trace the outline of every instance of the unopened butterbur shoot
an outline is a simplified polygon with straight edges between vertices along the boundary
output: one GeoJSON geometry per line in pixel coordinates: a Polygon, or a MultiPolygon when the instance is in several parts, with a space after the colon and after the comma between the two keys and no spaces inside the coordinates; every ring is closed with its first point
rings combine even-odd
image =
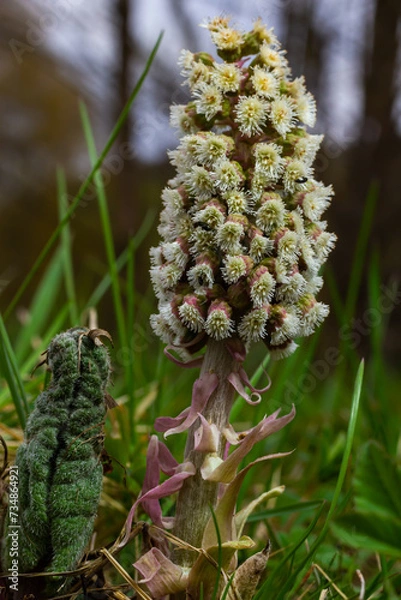
{"type": "MultiPolygon", "coordinates": [[[[160,244],[151,250],[151,276],[158,303],[158,312],[151,317],[152,328],[167,345],[170,358],[174,349],[185,366],[201,366],[200,375],[194,384],[191,404],[176,417],[159,417],[154,428],[166,436],[187,431],[185,458],[180,464],[155,435],[149,443],[147,476],[141,495],[129,515],[128,529],[139,503],[157,525],[168,528],[188,545],[203,549],[220,564],[222,571],[202,554],[183,548],[170,553],[156,545],[135,563],[154,598],[186,592],[192,598],[211,598],[220,576],[220,594],[232,574],[228,598],[251,598],[268,558],[268,549],[258,553],[237,568],[236,550],[254,545],[242,532],[248,513],[247,508],[236,514],[236,500],[244,477],[254,463],[239,471],[240,463],[258,442],[285,426],[295,415],[294,409],[282,417],[276,412],[248,431],[237,433],[229,423],[230,410],[237,393],[250,405],[261,402],[261,391],[253,388],[242,365],[253,342],[263,342],[272,358],[284,358],[296,350],[296,339],[311,335],[328,314],[328,307],[316,298],[323,282],[319,273],[336,241],[322,217],[333,196],[333,189],[316,180],[312,166],[323,136],[308,134],[306,127],[314,127],[316,114],[314,97],[306,90],[303,77],[293,79],[284,53],[275,35],[258,20],[247,34],[230,27],[229,19],[218,17],[205,24],[217,49],[219,60],[206,53],[181,52],[180,64],[193,98],[188,104],[172,106],[171,121],[181,134],[180,144],[168,155],[177,172],[162,193],[163,205],[159,224],[160,244]],[[175,518],[163,517],[159,499],[179,491],[175,518]],[[169,476],[167,480],[159,484],[160,470],[169,476]]],[[[282,493],[282,487],[263,493],[260,500],[282,493]]],[[[283,455],[261,456],[256,463],[283,455]]]]}
{"type": "MultiPolygon", "coordinates": [[[[18,528],[19,544],[18,565],[20,573],[61,572],[74,570],[82,557],[92,534],[101,492],[103,471],[101,460],[104,439],[103,426],[109,398],[106,389],[109,382],[111,369],[108,351],[100,341],[99,336],[110,337],[108,332],[77,327],[56,336],[48,347],[45,360],[53,376],[50,385],[38,398],[26,426],[24,443],[18,449],[16,460],[19,477],[19,505],[18,528]]],[[[62,576],[47,579],[47,593],[67,589],[72,580],[62,576]]],[[[37,579],[27,577],[25,592],[34,592],[45,594],[37,579]]],[[[12,541],[8,539],[4,549],[4,564],[9,566],[11,555],[9,545],[12,541]]]]}

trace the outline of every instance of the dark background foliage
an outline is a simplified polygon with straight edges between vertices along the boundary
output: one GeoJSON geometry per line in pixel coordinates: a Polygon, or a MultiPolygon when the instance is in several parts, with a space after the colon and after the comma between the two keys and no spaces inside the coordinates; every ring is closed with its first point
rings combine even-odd
{"type": "MultiPolygon", "coordinates": [[[[397,0],[265,0],[202,2],[195,0],[56,0],[33,0],[28,3],[18,0],[0,4],[0,245],[0,310],[4,310],[56,224],[57,214],[55,169],[60,163],[66,170],[71,198],[88,172],[89,166],[78,110],[79,97],[89,103],[100,151],[161,29],[166,31],[160,52],[129,119],[103,167],[118,253],[125,247],[129,236],[137,230],[149,209],[160,210],[160,192],[172,170],[166,159],[166,148],[177,144],[168,124],[168,108],[171,103],[186,101],[186,89],[182,87],[176,60],[181,46],[194,51],[212,49],[207,31],[198,27],[199,22],[223,11],[232,14],[235,24],[246,27],[259,15],[270,26],[274,27],[288,53],[294,76],[305,74],[308,87],[317,98],[319,119],[315,130],[327,134],[316,167],[319,178],[334,185],[337,194],[328,216],[330,227],[340,238],[329,265],[344,297],[349,282],[351,263],[366,201],[374,181],[378,189],[367,250],[366,273],[373,256],[378,254],[382,281],[391,282],[399,275],[401,243],[398,231],[400,220],[401,127],[400,60],[401,3],[397,0]]],[[[100,235],[94,190],[86,195],[72,222],[79,294],[87,294],[105,270],[104,252],[100,235]]],[[[400,309],[393,310],[385,344],[386,355],[395,365],[400,353],[400,309]]],[[[144,293],[149,286],[147,249],[156,241],[155,223],[152,232],[137,254],[137,290],[144,293]]],[[[363,315],[367,305],[367,284],[364,278],[359,288],[357,315],[363,315]]],[[[30,287],[17,312],[21,320],[35,285],[30,287]]],[[[101,324],[113,330],[112,311],[105,311],[101,324]]],[[[326,330],[327,338],[335,333],[335,321],[326,330]]]]}

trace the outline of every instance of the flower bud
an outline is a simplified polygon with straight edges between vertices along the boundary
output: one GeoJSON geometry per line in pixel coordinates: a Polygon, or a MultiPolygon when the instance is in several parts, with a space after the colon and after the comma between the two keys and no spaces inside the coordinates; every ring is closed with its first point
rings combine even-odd
{"type": "Polygon", "coordinates": [[[229,337],[233,330],[234,324],[231,318],[232,310],[229,304],[223,300],[216,299],[212,302],[209,308],[205,328],[207,333],[216,340],[220,340],[229,337]]]}

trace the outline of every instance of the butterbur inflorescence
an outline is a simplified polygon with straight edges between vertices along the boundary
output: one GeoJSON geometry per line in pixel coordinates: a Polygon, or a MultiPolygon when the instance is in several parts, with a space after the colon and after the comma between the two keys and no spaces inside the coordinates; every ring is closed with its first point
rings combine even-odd
{"type": "Polygon", "coordinates": [[[150,318],[155,332],[170,346],[193,355],[206,344],[205,354],[180,362],[165,348],[168,357],[186,367],[202,367],[193,387],[191,403],[175,417],[157,417],[154,428],[166,437],[188,431],[183,463],[179,464],[155,435],[149,443],[145,483],[126,520],[126,540],[139,504],[157,527],[172,528],[173,535],[184,543],[171,551],[156,544],[133,564],[155,599],[183,592],[194,600],[220,598],[251,600],[267,562],[269,545],[237,567],[237,550],[251,548],[254,542],[242,534],[249,513],[262,502],[282,494],[284,485],[264,492],[238,512],[236,505],[245,476],[255,465],[287,455],[283,453],[261,456],[240,468],[255,446],[287,425],[295,417],[295,407],[283,417],[278,410],[249,429],[237,433],[229,418],[237,393],[250,405],[261,403],[261,394],[270,386],[257,390],[252,384],[243,365],[251,343],[262,339],[274,358],[288,356],[296,347],[295,339],[311,334],[328,313],[328,307],[315,298],[323,283],[318,271],[335,243],[335,236],[327,231],[322,216],[334,192],[314,178],[312,165],[322,138],[305,130],[315,122],[315,99],[306,91],[303,78],[291,79],[288,63],[274,34],[258,20],[247,34],[231,28],[228,19],[219,17],[207,23],[222,63],[205,53],[182,52],[180,63],[193,96],[189,104],[172,107],[172,122],[183,134],[178,148],[169,154],[177,173],[162,193],[163,206],[159,228],[161,243],[151,250],[151,275],[160,310],[150,318]],[[178,491],[175,516],[163,516],[159,500],[178,491]]]}
{"type": "Polygon", "coordinates": [[[258,20],[250,32],[244,33],[231,29],[228,18],[218,17],[206,24],[223,62],[218,62],[209,54],[183,51],[179,63],[194,98],[186,105],[172,106],[172,122],[183,134],[178,148],[170,152],[170,159],[177,172],[163,192],[163,207],[159,228],[162,243],[151,251],[151,277],[159,302],[159,312],[151,318],[152,327],[165,343],[199,349],[210,338],[221,340],[231,337],[240,337],[247,347],[254,341],[263,340],[275,358],[289,355],[296,347],[294,339],[310,335],[328,314],[328,307],[315,299],[323,283],[319,271],[335,243],[336,236],[328,231],[322,217],[333,196],[333,189],[315,180],[312,166],[323,137],[307,133],[305,126],[313,127],[316,115],[314,97],[307,91],[302,77],[292,79],[286,58],[275,35],[258,20]]]}

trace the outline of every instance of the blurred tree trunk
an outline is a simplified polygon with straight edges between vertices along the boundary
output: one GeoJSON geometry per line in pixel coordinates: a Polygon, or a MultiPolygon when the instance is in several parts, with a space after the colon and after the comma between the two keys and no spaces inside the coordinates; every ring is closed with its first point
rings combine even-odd
{"type": "MultiPolygon", "coordinates": [[[[396,115],[397,56],[399,41],[398,31],[401,19],[401,4],[399,0],[377,0],[373,32],[371,53],[367,56],[364,82],[365,106],[361,136],[359,142],[353,150],[349,166],[348,189],[360,206],[364,203],[372,181],[376,180],[379,185],[379,191],[377,215],[374,221],[376,242],[387,241],[384,245],[389,251],[392,246],[388,243],[388,229],[392,213],[396,211],[399,203],[399,175],[401,168],[401,140],[397,130],[396,115]]],[[[392,269],[395,265],[393,256],[382,256],[383,263],[392,269]]]]}
{"type": "Polygon", "coordinates": [[[182,47],[185,48],[192,49],[191,47],[198,36],[198,32],[199,28],[193,18],[190,11],[187,10],[187,3],[183,0],[170,0],[169,4],[172,17],[179,28],[183,43],[182,47]]]}
{"type": "MultiPolygon", "coordinates": [[[[120,132],[117,144],[117,152],[116,169],[119,170],[116,189],[118,200],[118,213],[114,218],[121,231],[125,232],[129,229],[135,230],[138,224],[134,222],[136,213],[133,209],[132,176],[133,165],[130,157],[133,150],[132,132],[134,127],[134,121],[133,110],[131,110],[120,132]]],[[[117,76],[117,91],[114,124],[117,120],[127,101],[131,92],[131,79],[132,41],[130,25],[130,21],[132,6],[131,0],[117,0],[116,7],[117,66],[116,70],[117,76]]],[[[122,247],[126,244],[126,239],[121,239],[122,247]]]]}
{"type": "MultiPolygon", "coordinates": [[[[116,4],[117,20],[118,61],[117,69],[118,75],[118,91],[116,111],[114,122],[116,121],[128,99],[130,92],[130,81],[129,74],[131,51],[131,46],[129,22],[130,14],[130,0],[118,0],[116,4]]],[[[129,115],[121,131],[121,138],[124,140],[129,140],[130,122],[133,115],[129,115]]]]}
{"type": "Polygon", "coordinates": [[[371,59],[367,61],[365,79],[365,109],[363,137],[368,139],[368,145],[364,140],[363,145],[370,151],[370,168],[368,172],[381,180],[388,169],[390,163],[400,149],[400,139],[397,133],[394,113],[396,94],[398,36],[397,31],[401,17],[401,4],[399,0],[377,0],[373,37],[373,45],[371,59]],[[379,134],[378,139],[370,141],[369,131],[373,127],[379,134]]]}
{"type": "Polygon", "coordinates": [[[286,38],[283,42],[283,46],[287,51],[289,60],[294,76],[305,75],[307,87],[318,99],[321,94],[320,78],[323,70],[323,57],[326,46],[330,41],[322,32],[321,27],[316,27],[314,16],[315,4],[310,0],[304,0],[300,3],[290,2],[285,8],[285,16],[287,28],[286,38]]]}
{"type": "MultiPolygon", "coordinates": [[[[396,115],[397,85],[397,55],[400,42],[401,4],[400,0],[377,0],[371,47],[367,46],[364,85],[365,104],[360,141],[343,158],[348,158],[347,201],[350,219],[349,226],[354,228],[355,239],[360,227],[362,208],[365,204],[372,181],[377,181],[379,187],[374,218],[365,264],[368,273],[372,249],[379,249],[382,269],[381,276],[385,282],[399,275],[399,239],[390,237],[389,232],[394,231],[394,225],[399,219],[401,156],[401,138],[397,130],[396,115]]],[[[399,341],[395,333],[400,326],[400,311],[393,311],[389,328],[388,349],[396,348],[399,341]]],[[[362,287],[362,298],[367,298],[366,287],[362,287]]]]}

